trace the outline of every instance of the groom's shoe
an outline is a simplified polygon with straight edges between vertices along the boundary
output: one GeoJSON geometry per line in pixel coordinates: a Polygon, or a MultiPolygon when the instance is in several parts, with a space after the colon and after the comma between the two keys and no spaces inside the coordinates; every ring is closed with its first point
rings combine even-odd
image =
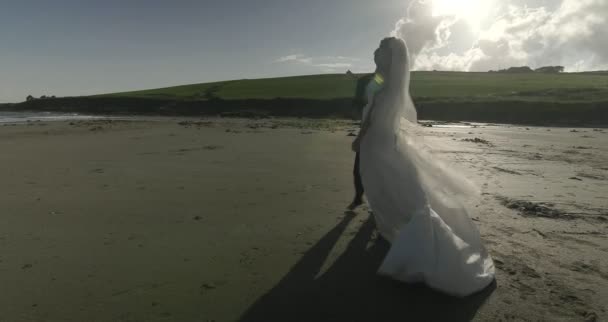
{"type": "Polygon", "coordinates": [[[358,207],[363,204],[363,202],[361,198],[355,198],[351,204],[347,207],[347,209],[352,211],[358,207]]]}

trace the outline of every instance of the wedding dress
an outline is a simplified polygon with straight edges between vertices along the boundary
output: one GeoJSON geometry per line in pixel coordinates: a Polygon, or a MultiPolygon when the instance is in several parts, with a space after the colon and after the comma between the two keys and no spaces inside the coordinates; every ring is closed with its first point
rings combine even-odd
{"type": "Polygon", "coordinates": [[[391,243],[391,247],[379,270],[380,274],[405,282],[422,282],[439,291],[456,296],[466,296],[484,289],[494,280],[494,263],[482,244],[478,231],[469,216],[478,193],[452,169],[439,162],[422,142],[415,109],[409,94],[410,73],[408,52],[404,40],[393,38],[390,42],[392,56],[391,67],[383,88],[374,98],[373,108],[369,111],[370,127],[362,139],[360,149],[360,171],[366,195],[379,231],[383,237],[391,243]]]}

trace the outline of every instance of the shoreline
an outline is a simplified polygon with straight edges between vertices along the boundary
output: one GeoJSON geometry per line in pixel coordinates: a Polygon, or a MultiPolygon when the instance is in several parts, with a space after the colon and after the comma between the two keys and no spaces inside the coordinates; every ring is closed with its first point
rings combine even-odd
{"type": "MultiPolygon", "coordinates": [[[[134,115],[143,116],[192,116],[197,117],[214,116],[248,118],[291,117],[299,117],[317,119],[331,118],[336,119],[355,120],[360,118],[359,111],[353,108],[352,98],[343,98],[322,100],[310,99],[263,99],[229,100],[218,99],[204,100],[183,100],[111,97],[66,97],[0,105],[0,111],[13,112],[25,111],[44,112],[73,113],[114,116],[134,115]]],[[[492,101],[442,100],[435,101],[415,100],[420,120],[432,120],[440,122],[468,122],[550,126],[561,126],[608,127],[608,102],[559,102],[537,101],[492,101]]]]}
{"type": "MultiPolygon", "coordinates": [[[[130,114],[128,115],[122,114],[105,114],[69,113],[50,111],[22,110],[11,110],[10,113],[14,113],[26,115],[25,117],[19,118],[10,117],[6,120],[2,118],[2,112],[7,112],[0,109],[0,126],[7,124],[13,124],[37,122],[55,122],[89,120],[123,120],[127,121],[134,120],[141,121],[156,120],[161,121],[182,119],[187,121],[192,120],[221,121],[219,120],[248,120],[253,122],[258,121],[286,120],[301,121],[309,121],[358,122],[358,119],[342,118],[325,118],[301,116],[302,117],[285,117],[266,115],[261,116],[241,115],[169,115],[130,114]]],[[[562,128],[608,128],[608,123],[604,124],[598,124],[576,123],[568,124],[547,122],[541,123],[512,123],[461,121],[448,121],[420,119],[417,124],[426,127],[433,127],[437,128],[448,127],[464,127],[468,128],[487,127],[519,127],[523,126],[532,128],[536,127],[545,128],[549,127],[562,128]]]]}

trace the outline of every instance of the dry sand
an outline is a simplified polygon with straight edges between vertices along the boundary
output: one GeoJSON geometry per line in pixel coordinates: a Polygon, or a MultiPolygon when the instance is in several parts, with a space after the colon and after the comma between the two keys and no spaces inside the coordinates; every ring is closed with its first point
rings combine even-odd
{"type": "Polygon", "coordinates": [[[358,127],[350,122],[290,120],[182,120],[169,118],[121,121],[38,122],[0,126],[0,321],[407,321],[411,320],[548,321],[608,321],[608,129],[535,128],[487,126],[473,128],[427,127],[427,140],[446,160],[455,162],[484,192],[474,219],[498,267],[496,284],[482,293],[466,299],[454,299],[421,287],[396,283],[373,274],[389,247],[377,239],[366,206],[351,214],[343,212],[353,196],[351,138],[347,134],[358,127]]]}

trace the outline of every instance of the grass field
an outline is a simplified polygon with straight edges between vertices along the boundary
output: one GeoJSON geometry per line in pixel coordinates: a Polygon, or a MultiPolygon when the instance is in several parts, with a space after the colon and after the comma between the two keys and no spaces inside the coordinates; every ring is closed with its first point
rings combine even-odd
{"type": "MultiPolygon", "coordinates": [[[[603,101],[608,99],[608,75],[599,73],[528,74],[439,72],[413,72],[411,86],[412,96],[416,99],[427,101],[463,100],[468,101],[497,101],[506,100],[576,102],[603,101]]],[[[184,100],[203,100],[211,98],[218,98],[228,100],[290,98],[313,99],[320,100],[352,97],[356,87],[357,78],[339,74],[300,76],[293,77],[230,81],[187,85],[140,91],[108,94],[102,96],[113,97],[158,98],[184,100]]]]}

